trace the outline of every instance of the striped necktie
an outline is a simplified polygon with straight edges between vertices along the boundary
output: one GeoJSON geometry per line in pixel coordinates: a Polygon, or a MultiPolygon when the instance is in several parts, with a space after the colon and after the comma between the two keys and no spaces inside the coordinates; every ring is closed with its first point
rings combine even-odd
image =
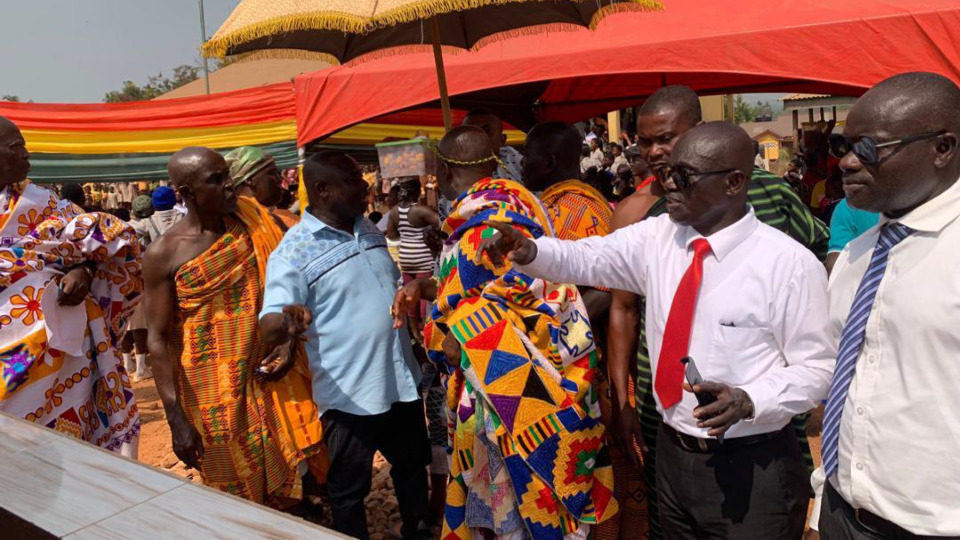
{"type": "Polygon", "coordinates": [[[885,273],[889,252],[895,246],[911,234],[913,230],[900,223],[891,222],[883,226],[869,265],[859,285],[841,336],[833,380],[828,396],[824,418],[822,455],[824,469],[828,478],[838,471],[838,448],[840,432],[840,422],[849,388],[855,373],[856,363],[864,342],[866,327],[880,283],[885,273]]]}

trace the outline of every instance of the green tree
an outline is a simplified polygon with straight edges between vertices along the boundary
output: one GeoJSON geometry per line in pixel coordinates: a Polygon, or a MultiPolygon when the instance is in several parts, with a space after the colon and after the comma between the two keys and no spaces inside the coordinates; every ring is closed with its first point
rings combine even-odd
{"type": "MultiPolygon", "coordinates": [[[[22,102],[22,101],[20,97],[16,95],[2,95],[4,96],[0,97],[0,101],[17,102],[22,102]]],[[[32,100],[28,100],[27,103],[33,103],[34,101],[32,100]]]]}
{"type": "Polygon", "coordinates": [[[734,122],[738,125],[748,122],[753,122],[758,113],[759,107],[752,106],[744,100],[742,95],[735,95],[734,112],[734,122]]]}
{"type": "Polygon", "coordinates": [[[107,92],[104,97],[103,101],[108,103],[151,100],[199,78],[201,68],[195,65],[186,64],[175,67],[171,77],[167,77],[160,73],[158,75],[149,77],[147,83],[141,86],[132,81],[124,81],[120,90],[107,92]]]}

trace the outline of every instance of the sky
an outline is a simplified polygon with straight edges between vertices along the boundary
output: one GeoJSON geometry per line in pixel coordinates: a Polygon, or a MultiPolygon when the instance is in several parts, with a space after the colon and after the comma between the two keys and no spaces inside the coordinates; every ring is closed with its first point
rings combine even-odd
{"type": "MultiPolygon", "coordinates": [[[[23,101],[80,103],[101,101],[106,92],[120,88],[124,79],[144,84],[149,76],[162,72],[168,76],[175,66],[199,61],[200,31],[198,0],[0,0],[3,21],[0,25],[0,51],[4,51],[0,79],[0,95],[18,95],[23,101]]],[[[240,0],[204,0],[207,34],[212,35],[240,0]]]]}
{"type": "MultiPolygon", "coordinates": [[[[126,79],[143,85],[149,76],[162,73],[169,76],[175,66],[199,62],[200,30],[198,1],[193,0],[0,0],[4,20],[0,30],[0,50],[4,51],[0,81],[0,95],[17,95],[22,101],[76,103],[100,102],[106,92],[119,89],[126,79]]],[[[204,0],[207,35],[212,36],[240,0],[204,0]]],[[[753,104],[758,99],[770,101],[775,110],[780,106],[776,99],[783,94],[762,94],[747,99],[753,104]]]]}

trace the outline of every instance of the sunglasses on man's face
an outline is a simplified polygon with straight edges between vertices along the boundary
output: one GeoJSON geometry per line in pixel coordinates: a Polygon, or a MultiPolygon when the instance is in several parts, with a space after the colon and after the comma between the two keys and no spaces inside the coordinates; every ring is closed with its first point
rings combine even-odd
{"type": "Polygon", "coordinates": [[[731,173],[738,169],[730,169],[702,172],[694,171],[685,167],[667,167],[664,172],[664,180],[669,180],[675,185],[677,189],[682,191],[687,189],[698,182],[691,180],[694,178],[731,173]]]}
{"type": "Polygon", "coordinates": [[[898,147],[919,141],[938,137],[945,132],[937,131],[935,132],[927,132],[890,141],[878,142],[873,137],[867,136],[852,137],[842,134],[832,133],[828,139],[830,154],[841,160],[846,154],[852,152],[862,164],[871,166],[879,164],[891,156],[893,152],[880,159],[880,149],[898,147]]]}

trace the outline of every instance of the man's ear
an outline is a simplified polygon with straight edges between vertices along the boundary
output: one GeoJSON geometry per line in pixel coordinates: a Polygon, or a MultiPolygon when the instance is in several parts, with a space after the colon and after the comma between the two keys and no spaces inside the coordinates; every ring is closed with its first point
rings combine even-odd
{"type": "Polygon", "coordinates": [[[935,148],[937,153],[934,164],[937,168],[941,168],[947,165],[953,160],[960,149],[958,149],[958,135],[951,132],[947,132],[939,137],[935,148]]]}
{"type": "Polygon", "coordinates": [[[736,171],[729,173],[726,180],[727,194],[732,195],[742,192],[746,192],[750,179],[750,178],[741,171],[736,171]]]}
{"type": "Polygon", "coordinates": [[[505,133],[501,133],[501,146],[506,146],[507,144],[507,136],[505,133]]]}

